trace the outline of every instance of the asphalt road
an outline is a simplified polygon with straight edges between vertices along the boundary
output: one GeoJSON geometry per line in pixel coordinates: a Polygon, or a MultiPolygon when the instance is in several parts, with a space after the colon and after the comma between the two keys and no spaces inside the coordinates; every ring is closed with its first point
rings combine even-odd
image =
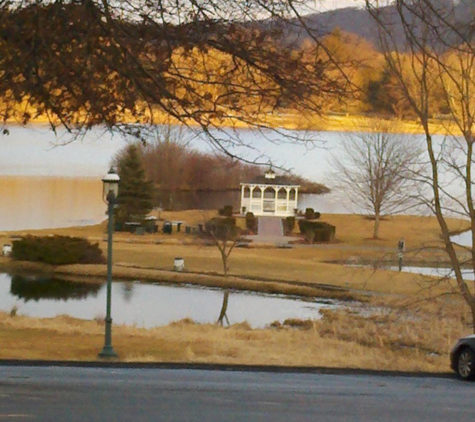
{"type": "Polygon", "coordinates": [[[382,421],[469,421],[475,419],[475,383],[463,382],[453,378],[410,377],[370,375],[337,375],[306,373],[276,373],[171,369],[78,368],[0,366],[0,421],[132,421],[226,421],[382,421]]]}

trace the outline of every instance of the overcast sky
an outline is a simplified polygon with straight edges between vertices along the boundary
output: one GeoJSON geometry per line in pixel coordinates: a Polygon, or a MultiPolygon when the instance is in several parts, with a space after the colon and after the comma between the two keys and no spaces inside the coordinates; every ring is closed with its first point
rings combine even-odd
{"type": "Polygon", "coordinates": [[[364,4],[364,0],[316,0],[315,5],[319,10],[323,11],[340,8],[348,7],[363,6],[364,4]]]}

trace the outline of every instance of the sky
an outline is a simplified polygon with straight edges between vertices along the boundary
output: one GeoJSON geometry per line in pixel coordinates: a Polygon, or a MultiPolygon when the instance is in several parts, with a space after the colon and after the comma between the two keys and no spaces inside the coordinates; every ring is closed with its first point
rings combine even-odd
{"type": "Polygon", "coordinates": [[[316,0],[316,6],[318,9],[323,11],[328,10],[347,7],[351,7],[360,6],[364,5],[364,0],[316,0]]]}

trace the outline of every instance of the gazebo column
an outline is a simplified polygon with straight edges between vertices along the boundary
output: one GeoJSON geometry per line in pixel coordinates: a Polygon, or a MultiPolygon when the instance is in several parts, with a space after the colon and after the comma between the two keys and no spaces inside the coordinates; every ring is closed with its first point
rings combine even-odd
{"type": "Polygon", "coordinates": [[[242,185],[241,194],[241,208],[240,212],[243,212],[243,208],[246,208],[246,210],[249,208],[250,204],[250,198],[246,198],[245,197],[246,188],[247,190],[249,187],[249,185],[245,184],[242,185]],[[249,204],[245,204],[246,199],[248,199],[249,204]]]}
{"type": "Polygon", "coordinates": [[[266,189],[261,186],[260,185],[261,197],[261,206],[260,213],[263,214],[264,214],[264,202],[265,190],[266,189]]]}
{"type": "Polygon", "coordinates": [[[286,188],[286,209],[287,214],[289,213],[289,209],[290,195],[289,196],[290,192],[290,189],[288,188],[286,188]]]}
{"type": "Polygon", "coordinates": [[[249,210],[247,211],[253,212],[252,206],[253,202],[253,193],[255,186],[249,186],[250,191],[249,204],[249,210]]]}

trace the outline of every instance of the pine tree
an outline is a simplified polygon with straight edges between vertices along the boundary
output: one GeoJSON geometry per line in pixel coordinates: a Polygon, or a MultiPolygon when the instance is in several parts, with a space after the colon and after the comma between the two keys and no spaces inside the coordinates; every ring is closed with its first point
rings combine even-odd
{"type": "Polygon", "coordinates": [[[122,154],[118,157],[118,173],[120,177],[120,186],[118,200],[118,206],[116,210],[116,218],[118,223],[122,224],[127,221],[139,221],[143,220],[153,207],[153,186],[151,182],[146,179],[145,173],[139,149],[137,145],[129,145],[122,154]]]}

